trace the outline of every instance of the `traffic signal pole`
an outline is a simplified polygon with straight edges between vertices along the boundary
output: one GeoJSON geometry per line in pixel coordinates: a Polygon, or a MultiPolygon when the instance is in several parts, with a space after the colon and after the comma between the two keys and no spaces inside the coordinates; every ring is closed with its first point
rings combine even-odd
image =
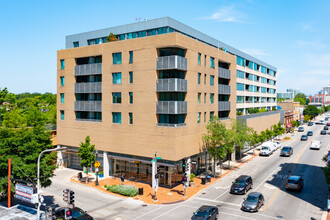
{"type": "Polygon", "coordinates": [[[158,201],[157,198],[158,181],[159,174],[157,172],[157,166],[158,168],[157,159],[157,152],[155,152],[155,170],[154,168],[155,172],[155,180],[156,184],[155,189],[154,201],[158,201]]]}
{"type": "Polygon", "coordinates": [[[12,207],[11,206],[11,179],[10,181],[11,177],[11,160],[9,157],[8,162],[8,208],[12,207]]]}

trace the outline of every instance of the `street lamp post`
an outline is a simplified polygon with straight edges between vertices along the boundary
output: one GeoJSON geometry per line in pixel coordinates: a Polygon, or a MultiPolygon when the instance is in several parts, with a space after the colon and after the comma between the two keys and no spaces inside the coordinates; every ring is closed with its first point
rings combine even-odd
{"type": "MultiPolygon", "coordinates": [[[[96,178],[95,185],[98,186],[99,185],[98,178],[99,172],[99,168],[98,167],[94,169],[96,169],[96,178]]],[[[96,148],[95,152],[96,156],[96,160],[97,162],[98,155],[98,151],[96,148]]]]}
{"type": "Polygon", "coordinates": [[[46,152],[60,151],[64,151],[68,148],[66,147],[57,147],[59,148],[49,149],[45,150],[40,153],[38,158],[37,169],[37,194],[38,202],[37,215],[37,219],[40,220],[40,207],[41,205],[39,193],[40,193],[40,159],[42,154],[46,152]]]}

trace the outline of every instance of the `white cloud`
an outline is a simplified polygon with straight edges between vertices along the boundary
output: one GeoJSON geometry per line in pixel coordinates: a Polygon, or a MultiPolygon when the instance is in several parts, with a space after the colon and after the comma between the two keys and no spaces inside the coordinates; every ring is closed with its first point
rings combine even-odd
{"type": "Polygon", "coordinates": [[[239,11],[233,6],[227,6],[217,10],[216,12],[211,15],[207,17],[202,18],[208,20],[213,20],[219,22],[242,22],[242,18],[244,15],[243,13],[239,11]]]}
{"type": "Polygon", "coordinates": [[[263,49],[249,48],[251,49],[240,49],[244,52],[250,55],[257,57],[269,56],[271,54],[266,53],[263,49]]]}

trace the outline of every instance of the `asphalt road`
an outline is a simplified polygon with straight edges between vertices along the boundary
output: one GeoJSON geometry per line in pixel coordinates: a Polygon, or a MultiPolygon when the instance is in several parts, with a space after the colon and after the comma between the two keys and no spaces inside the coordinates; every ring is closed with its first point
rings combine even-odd
{"type": "Polygon", "coordinates": [[[296,133],[292,140],[285,142],[285,145],[293,146],[294,152],[291,157],[279,157],[280,149],[268,157],[257,157],[242,166],[186,202],[168,205],[146,205],[139,201],[111,196],[92,189],[69,182],[68,178],[73,172],[67,169],[56,171],[57,175],[53,180],[52,186],[44,190],[45,194],[49,194],[47,201],[64,205],[62,198],[62,190],[66,188],[72,188],[76,193],[76,205],[83,209],[88,211],[95,219],[162,219],[166,220],[171,219],[190,219],[192,213],[198,209],[201,205],[211,205],[218,206],[220,219],[286,219],[290,220],[301,219],[321,219],[323,211],[326,207],[327,195],[327,188],[324,175],[321,169],[324,165],[321,159],[328,149],[330,141],[330,132],[326,135],[320,135],[320,130],[324,127],[321,125],[315,125],[311,126],[305,126],[305,132],[296,133]],[[249,191],[261,192],[265,198],[264,206],[256,213],[247,213],[240,210],[241,204],[246,196],[242,195],[231,195],[229,191],[232,181],[241,174],[251,175],[253,179],[253,189],[249,191]],[[305,181],[304,188],[301,193],[295,192],[286,192],[285,187],[286,178],[290,175],[299,175],[303,177],[305,181]],[[318,151],[309,149],[310,141],[316,139],[322,141],[321,150],[318,151]],[[315,134],[307,141],[300,141],[300,136],[307,133],[308,130],[312,130],[315,134]]]}

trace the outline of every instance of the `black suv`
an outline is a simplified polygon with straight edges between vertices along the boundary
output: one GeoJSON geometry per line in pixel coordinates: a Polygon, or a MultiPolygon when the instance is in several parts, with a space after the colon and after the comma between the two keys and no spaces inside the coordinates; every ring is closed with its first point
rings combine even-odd
{"type": "Polygon", "coordinates": [[[191,220],[217,220],[218,218],[218,212],[219,212],[217,207],[213,206],[209,206],[203,205],[195,212],[194,211],[192,218],[191,216],[191,220]]]}
{"type": "Polygon", "coordinates": [[[252,188],[253,184],[251,176],[245,175],[241,175],[233,182],[230,191],[230,193],[237,194],[246,194],[247,191],[252,188]]]}

